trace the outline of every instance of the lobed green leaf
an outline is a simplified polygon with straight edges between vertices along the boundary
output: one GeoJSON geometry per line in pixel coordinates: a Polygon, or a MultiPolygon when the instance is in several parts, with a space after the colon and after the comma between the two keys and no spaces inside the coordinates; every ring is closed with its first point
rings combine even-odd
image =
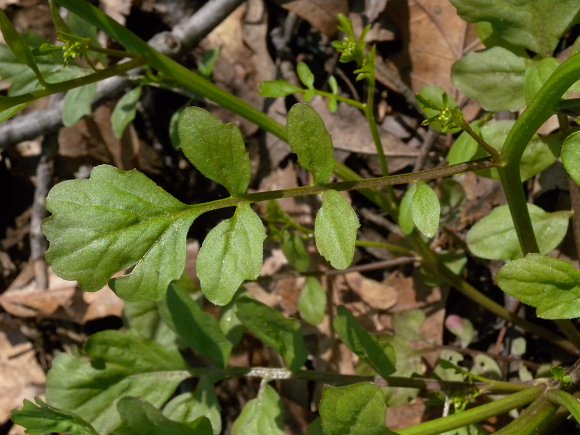
{"type": "Polygon", "coordinates": [[[288,319],[280,312],[248,297],[240,297],[236,302],[237,310],[237,314],[240,320],[250,333],[269,346],[276,350],[283,358],[289,369],[293,371],[298,371],[302,366],[306,360],[308,355],[304,343],[301,326],[299,321],[295,319],[288,319]]]}
{"type": "Polygon", "coordinates": [[[51,190],[47,198],[46,207],[53,214],[44,222],[43,232],[51,244],[46,256],[56,274],[66,279],[78,281],[81,288],[88,291],[100,290],[115,273],[135,265],[130,274],[110,281],[109,285],[122,298],[129,301],[162,299],[171,281],[180,277],[185,264],[185,246],[187,231],[198,213],[176,199],[159,187],[144,175],[134,170],[126,172],[107,165],[95,167],[88,180],[73,180],[60,183],[51,190]]]}
{"type": "Polygon", "coordinates": [[[121,422],[116,407],[116,403],[119,398],[126,396],[139,397],[155,406],[160,407],[172,396],[180,383],[190,376],[186,364],[175,347],[163,346],[155,342],[130,334],[113,331],[104,331],[90,337],[85,348],[89,358],[62,353],[57,356],[47,377],[47,401],[53,406],[78,414],[95,428],[98,433],[103,435],[107,434],[121,422]]]}
{"type": "Polygon", "coordinates": [[[352,263],[354,256],[357,231],[360,225],[358,218],[348,201],[339,192],[332,190],[327,190],[322,195],[322,205],[316,217],[314,230],[316,245],[319,252],[335,269],[346,269],[352,263]]]}
{"type": "Polygon", "coordinates": [[[342,435],[346,434],[359,435],[385,435],[394,433],[385,428],[386,408],[384,395],[379,386],[371,383],[360,383],[342,387],[334,387],[326,386],[323,390],[320,406],[320,412],[323,430],[326,435],[342,435]]]}
{"type": "Polygon", "coordinates": [[[497,279],[498,284],[503,291],[525,303],[536,308],[538,317],[549,319],[570,319],[580,317],[580,272],[567,262],[538,254],[529,254],[525,257],[507,264],[498,272],[497,279]]]}
{"type": "Polygon", "coordinates": [[[240,196],[246,193],[251,177],[251,166],[249,156],[245,148],[242,136],[238,127],[233,124],[225,124],[205,110],[197,107],[187,107],[178,119],[178,127],[179,143],[183,152],[190,162],[206,177],[224,186],[232,196],[240,196]]]}
{"type": "Polygon", "coordinates": [[[77,435],[98,435],[98,432],[87,422],[75,413],[59,409],[49,405],[37,397],[34,404],[28,400],[24,400],[23,407],[12,412],[12,421],[26,429],[26,433],[30,435],[45,435],[46,433],[61,432],[65,432],[77,435]]]}
{"type": "Polygon", "coordinates": [[[562,146],[561,159],[564,167],[573,181],[580,186],[580,132],[575,132],[568,136],[565,140],[562,146]]]}
{"type": "Polygon", "coordinates": [[[212,427],[209,420],[205,417],[200,417],[196,420],[189,423],[184,423],[173,421],[167,418],[155,407],[148,402],[135,397],[124,397],[118,401],[117,406],[118,411],[121,417],[121,425],[111,432],[114,435],[132,435],[136,434],[145,435],[163,435],[167,434],[178,435],[213,435],[212,427]]]}
{"type": "Polygon", "coordinates": [[[333,325],[337,334],[347,347],[381,376],[386,378],[395,372],[395,354],[393,350],[390,346],[381,346],[374,337],[369,334],[356,320],[352,314],[343,306],[339,306],[337,312],[333,325]]]}
{"type": "Polygon", "coordinates": [[[209,232],[204,241],[199,253],[196,264],[197,274],[200,280],[202,291],[208,300],[217,305],[224,305],[230,302],[243,281],[256,279],[261,271],[263,259],[263,242],[267,236],[259,216],[251,208],[249,204],[243,204],[238,206],[233,217],[220,223],[209,232]]]}
{"type": "MultiPolygon", "coordinates": [[[[473,254],[482,258],[500,260],[514,260],[523,256],[508,205],[504,205],[496,208],[488,215],[475,224],[468,232],[466,238],[467,245],[473,254]]],[[[547,254],[558,246],[566,234],[571,213],[567,211],[561,211],[550,213],[546,212],[538,206],[528,203],[528,209],[541,254],[547,254]]]]}
{"type": "Polygon", "coordinates": [[[301,103],[293,105],[288,114],[287,121],[288,141],[292,150],[298,157],[298,164],[313,174],[315,184],[323,184],[328,183],[333,172],[334,168],[334,159],[332,139],[324,124],[323,120],[317,112],[310,106],[306,104],[301,103]]]}
{"type": "Polygon", "coordinates": [[[283,404],[281,399],[277,392],[270,386],[266,385],[259,393],[257,398],[251,400],[246,403],[241,413],[235,421],[231,430],[231,435],[254,435],[258,434],[279,435],[284,435],[284,421],[283,404]]]}

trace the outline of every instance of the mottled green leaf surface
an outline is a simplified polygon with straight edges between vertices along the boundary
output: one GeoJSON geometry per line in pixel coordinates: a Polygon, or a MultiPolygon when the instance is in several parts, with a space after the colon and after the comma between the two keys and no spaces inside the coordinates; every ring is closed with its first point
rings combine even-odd
{"type": "Polygon", "coordinates": [[[102,435],[107,434],[121,422],[116,407],[117,399],[126,396],[138,397],[158,407],[164,404],[174,393],[178,385],[190,375],[186,370],[186,365],[176,347],[164,346],[131,334],[114,331],[106,331],[90,336],[86,346],[87,357],[62,353],[57,356],[47,378],[47,400],[52,406],[76,413],[89,423],[102,435]]]}
{"type": "Polygon", "coordinates": [[[497,278],[498,284],[502,290],[525,303],[536,308],[538,317],[549,319],[570,319],[580,317],[580,272],[567,262],[538,254],[530,254],[525,257],[507,264],[499,272],[497,278]]]}
{"type": "Polygon", "coordinates": [[[207,418],[201,417],[197,420],[186,424],[174,421],[167,418],[155,407],[146,401],[133,397],[125,397],[120,399],[117,405],[118,411],[121,417],[121,425],[114,430],[111,435],[164,435],[168,434],[175,435],[213,435],[213,433],[210,422],[207,418]]]}
{"type": "Polygon", "coordinates": [[[357,231],[360,225],[358,218],[348,201],[339,192],[332,190],[327,190],[322,195],[322,205],[315,219],[315,238],[317,249],[326,260],[336,269],[345,269],[350,266],[353,260],[354,256],[356,237],[357,231]]]}
{"type": "Polygon", "coordinates": [[[237,309],[237,314],[240,320],[250,333],[267,345],[276,350],[283,358],[289,369],[296,371],[300,369],[308,356],[304,343],[301,326],[299,320],[286,318],[282,313],[255,300],[245,297],[241,297],[236,301],[237,309]]]}
{"type": "Polygon", "coordinates": [[[384,435],[393,433],[385,427],[386,407],[384,395],[379,386],[371,383],[359,383],[343,387],[325,387],[322,394],[320,409],[323,430],[326,435],[384,435]]]}
{"type": "Polygon", "coordinates": [[[566,31],[577,19],[577,15],[580,11],[580,3],[576,0],[561,0],[555,3],[551,0],[502,0],[494,1],[492,5],[488,0],[451,0],[452,4],[456,7],[461,18],[469,22],[485,22],[490,23],[493,31],[501,38],[514,45],[524,47],[544,57],[551,56],[559,41],[566,31]]]}
{"type": "Polygon", "coordinates": [[[179,143],[185,155],[204,176],[224,186],[232,196],[239,196],[245,193],[249,185],[251,174],[251,166],[249,156],[246,150],[240,130],[236,125],[223,123],[204,109],[196,107],[187,107],[180,116],[178,122],[179,143]]]}
{"type": "Polygon", "coordinates": [[[441,208],[437,194],[424,182],[419,182],[417,185],[416,190],[411,203],[411,215],[414,223],[418,230],[424,235],[429,238],[434,236],[439,226],[440,212],[441,208]]]}
{"type": "Polygon", "coordinates": [[[288,141],[292,150],[298,157],[298,162],[302,167],[311,172],[314,178],[315,184],[324,184],[329,182],[334,169],[334,157],[332,140],[330,135],[326,128],[322,119],[318,113],[310,106],[306,104],[299,103],[293,106],[289,111],[287,121],[288,141]]]}
{"type": "Polygon", "coordinates": [[[232,427],[231,435],[254,435],[258,434],[271,435],[285,435],[284,426],[283,404],[281,399],[277,392],[267,384],[259,393],[258,397],[247,402],[232,427]]]}
{"type": "Polygon", "coordinates": [[[30,435],[44,435],[48,433],[59,432],[64,432],[76,435],[99,435],[90,424],[74,413],[66,411],[50,406],[37,397],[34,403],[24,399],[23,407],[12,412],[12,421],[26,429],[26,433],[30,435]]]}
{"type": "Polygon", "coordinates": [[[395,372],[396,368],[395,354],[393,350],[390,346],[381,346],[375,338],[371,335],[359,324],[351,313],[343,306],[339,306],[337,312],[333,325],[336,332],[339,337],[348,348],[377,372],[381,376],[385,378],[391,375],[395,372]]]}
{"type": "Polygon", "coordinates": [[[266,237],[265,229],[259,217],[247,203],[238,206],[233,217],[220,223],[209,232],[204,241],[198,256],[196,266],[203,293],[213,304],[224,305],[230,302],[243,281],[256,279],[262,269],[263,255],[263,242],[266,237]]]}
{"type": "MultiPolygon", "coordinates": [[[[471,252],[478,257],[489,259],[504,260],[516,259],[523,256],[508,205],[504,205],[496,208],[488,215],[475,224],[467,233],[466,241],[471,252]]],[[[528,209],[540,251],[544,254],[548,253],[558,246],[566,234],[571,213],[567,211],[561,211],[549,213],[532,204],[528,204],[528,209]]]]}
{"type": "Polygon", "coordinates": [[[485,109],[491,111],[510,111],[517,110],[523,107],[525,103],[523,91],[526,60],[501,47],[495,47],[481,52],[471,52],[454,64],[452,68],[452,80],[456,87],[467,96],[475,100],[485,109]]]}
{"type": "Polygon", "coordinates": [[[53,215],[44,222],[43,232],[51,244],[46,257],[57,274],[63,278],[78,281],[82,289],[92,291],[100,290],[116,272],[135,266],[129,275],[113,279],[109,284],[120,297],[127,300],[156,300],[162,298],[170,282],[180,277],[184,267],[186,234],[195,217],[195,212],[160,188],[144,175],[134,170],[127,172],[105,165],[94,168],[89,180],[73,180],[60,183],[49,192],[46,207],[53,215]]]}

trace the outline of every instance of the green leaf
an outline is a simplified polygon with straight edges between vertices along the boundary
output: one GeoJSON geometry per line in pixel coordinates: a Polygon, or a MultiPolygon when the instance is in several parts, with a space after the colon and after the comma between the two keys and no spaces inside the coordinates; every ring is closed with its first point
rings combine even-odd
{"type": "Polygon", "coordinates": [[[503,291],[525,303],[536,308],[538,317],[548,319],[570,319],[580,317],[580,305],[578,301],[580,297],[580,272],[567,262],[537,254],[528,254],[525,258],[514,261],[505,265],[499,272],[497,278],[498,284],[503,291]]]}
{"type": "Polygon", "coordinates": [[[194,392],[190,392],[181,394],[172,399],[163,409],[163,414],[172,420],[186,423],[197,419],[204,416],[210,420],[214,435],[220,434],[222,430],[221,413],[220,415],[221,408],[215,392],[214,384],[208,377],[202,376],[199,380],[194,392]]]}
{"type": "Polygon", "coordinates": [[[324,124],[323,120],[317,112],[307,104],[300,103],[294,105],[290,110],[288,114],[287,121],[288,141],[292,150],[298,157],[298,164],[313,174],[315,184],[323,184],[328,183],[333,172],[334,168],[334,159],[332,139],[324,124]]]}
{"type": "Polygon", "coordinates": [[[558,66],[559,62],[555,58],[549,57],[533,63],[527,68],[524,78],[524,92],[526,104],[529,104],[543,85],[558,66]]]}
{"type": "MultiPolygon", "coordinates": [[[[473,254],[482,258],[500,260],[511,260],[523,257],[508,205],[504,205],[496,208],[488,215],[474,225],[468,232],[466,238],[467,245],[473,254]]],[[[566,234],[571,211],[561,211],[550,213],[546,212],[539,207],[528,203],[528,209],[541,254],[547,254],[558,246],[566,234]]]]}
{"type": "Polygon", "coordinates": [[[475,100],[485,109],[489,111],[514,111],[523,107],[525,103],[523,89],[526,66],[526,60],[501,47],[495,47],[481,52],[471,52],[454,64],[452,68],[452,80],[456,87],[467,96],[475,100]]]}
{"type": "Polygon", "coordinates": [[[203,109],[196,107],[188,107],[183,112],[178,121],[179,142],[185,155],[196,168],[206,177],[224,186],[232,196],[241,196],[246,192],[251,178],[251,166],[248,153],[245,148],[242,136],[238,127],[233,124],[225,124],[203,109]]]}
{"type": "Polygon", "coordinates": [[[44,222],[43,231],[51,245],[45,256],[57,274],[65,279],[78,281],[82,289],[92,291],[100,290],[115,273],[135,265],[130,274],[110,281],[109,285],[122,298],[128,301],[161,299],[171,281],[180,277],[184,268],[186,235],[191,224],[199,213],[174,198],[142,174],[134,170],[126,172],[107,165],[102,165],[93,169],[90,179],[65,181],[55,186],[48,195],[46,207],[53,215],[44,222]]]}
{"type": "Polygon", "coordinates": [[[298,308],[301,316],[305,321],[314,326],[320,325],[324,319],[327,302],[327,295],[319,280],[313,277],[307,277],[306,282],[298,302],[298,308]]]}
{"type": "MultiPolygon", "coordinates": [[[[28,102],[8,107],[10,108],[0,109],[0,124],[5,122],[12,118],[25,109],[33,102],[28,102]]],[[[0,98],[0,108],[2,105],[2,98],[0,98]]]]}
{"type": "Polygon", "coordinates": [[[38,80],[45,86],[47,85],[43,78],[42,74],[38,67],[35,59],[27,43],[14,27],[2,9],[0,11],[0,29],[4,39],[11,50],[20,63],[25,64],[31,69],[38,80]]]}
{"type": "Polygon", "coordinates": [[[220,54],[221,50],[220,47],[216,47],[203,54],[201,61],[198,65],[198,70],[200,74],[209,79],[211,79],[216,64],[219,59],[220,54]]]}
{"type": "Polygon", "coordinates": [[[74,413],[62,410],[51,406],[47,404],[37,397],[34,403],[28,400],[24,400],[22,409],[12,411],[12,421],[17,424],[24,427],[28,435],[43,435],[54,432],[66,432],[75,435],[98,435],[98,433],[90,424],[74,413]]]}
{"type": "Polygon", "coordinates": [[[314,89],[314,76],[307,64],[303,63],[304,62],[299,62],[297,66],[297,74],[301,82],[309,89],[314,89]]]}
{"type": "Polygon", "coordinates": [[[260,95],[270,98],[275,98],[284,97],[298,93],[299,93],[303,90],[300,87],[293,85],[288,82],[284,80],[276,80],[272,81],[268,81],[260,83],[260,95]]]}
{"type": "Polygon", "coordinates": [[[263,259],[263,245],[266,235],[263,225],[259,217],[251,208],[249,204],[243,204],[238,206],[233,217],[222,222],[210,231],[206,237],[201,248],[196,262],[197,274],[200,280],[202,291],[209,301],[218,305],[224,305],[231,301],[234,295],[244,280],[253,280],[257,278],[261,270],[263,259]]]}
{"type": "Polygon", "coordinates": [[[306,249],[301,236],[294,232],[285,231],[282,239],[281,249],[289,263],[299,272],[306,272],[310,266],[310,256],[306,249]]]}
{"type": "Polygon", "coordinates": [[[197,302],[193,300],[190,294],[172,283],[168,290],[166,301],[167,311],[162,313],[168,324],[186,345],[193,349],[196,353],[205,357],[221,368],[226,368],[233,347],[222,332],[216,319],[208,313],[203,312],[197,302]]]}
{"type": "MultiPolygon", "coordinates": [[[[222,308],[222,312],[219,321],[219,325],[221,330],[234,347],[241,341],[245,330],[237,314],[236,298],[234,298],[230,303],[222,308]]],[[[245,293],[242,291],[235,296],[237,297],[241,296],[245,293]]]]}
{"type": "Polygon", "coordinates": [[[337,315],[333,324],[336,333],[348,348],[377,372],[381,377],[386,378],[395,372],[395,355],[393,350],[390,346],[382,347],[373,336],[372,336],[359,324],[351,313],[343,306],[339,306],[337,310],[337,315]]]}
{"type": "Polygon", "coordinates": [[[84,86],[72,89],[65,94],[62,118],[65,127],[69,127],[77,123],[83,117],[92,113],[92,103],[95,96],[97,88],[96,83],[92,83],[84,86]]]}
{"type": "Polygon", "coordinates": [[[111,116],[112,127],[114,133],[117,138],[121,138],[129,124],[135,119],[137,106],[141,98],[142,88],[138,86],[123,95],[116,104],[111,116]]]}
{"type": "Polygon", "coordinates": [[[410,235],[413,231],[415,227],[415,224],[411,214],[413,199],[417,188],[417,184],[413,184],[408,187],[401,201],[399,209],[398,223],[401,230],[405,235],[410,235]]]}
{"type": "Polygon", "coordinates": [[[121,422],[115,404],[119,398],[126,396],[139,397],[158,407],[164,404],[174,393],[179,384],[190,375],[180,354],[175,347],[163,346],[155,342],[130,334],[113,331],[104,331],[91,336],[85,348],[89,358],[62,353],[57,356],[47,377],[47,400],[52,406],[76,413],[93,426],[98,433],[107,434],[121,422]]]}
{"type": "Polygon", "coordinates": [[[173,421],[167,418],[155,407],[146,401],[133,397],[124,397],[118,401],[117,406],[122,421],[121,425],[112,431],[112,435],[163,435],[167,434],[178,435],[213,435],[210,421],[204,417],[200,417],[199,419],[188,424],[173,421]]]}
{"type": "MultiPolygon", "coordinates": [[[[557,159],[561,142],[560,137],[556,135],[552,136],[544,136],[534,135],[532,139],[528,144],[522,156],[520,163],[521,180],[525,181],[540,173],[554,163],[557,159]]],[[[511,120],[499,120],[501,121],[490,122],[481,128],[480,133],[484,140],[500,152],[502,149],[506,139],[515,122],[511,120]]],[[[465,161],[476,159],[486,156],[485,152],[481,150],[473,138],[466,136],[462,134],[458,140],[452,147],[450,154],[450,163],[461,163],[465,161]],[[464,148],[463,152],[458,148],[464,148]],[[451,155],[455,156],[452,161],[451,155]]],[[[488,169],[477,172],[479,175],[493,179],[499,180],[499,175],[496,169],[488,169]]]]}
{"type": "Polygon", "coordinates": [[[439,226],[440,210],[439,200],[436,193],[424,182],[418,182],[415,193],[411,205],[411,215],[414,223],[418,230],[424,235],[429,238],[433,237],[436,233],[439,226]]]}
{"type": "Polygon", "coordinates": [[[385,427],[386,409],[384,395],[379,386],[371,383],[358,383],[343,387],[324,387],[320,405],[320,412],[323,430],[326,435],[378,435],[393,434],[385,427]]]}
{"type": "Polygon", "coordinates": [[[512,44],[526,48],[544,57],[552,56],[553,52],[561,38],[572,24],[577,23],[577,15],[580,11],[580,4],[575,0],[563,0],[559,1],[556,8],[552,0],[519,0],[515,1],[505,0],[495,1],[492,8],[487,0],[451,0],[452,4],[456,7],[461,18],[468,22],[487,22],[491,24],[493,30],[499,37],[512,44]]]}
{"type": "Polygon", "coordinates": [[[300,322],[295,319],[288,319],[280,312],[248,297],[240,297],[237,301],[237,314],[240,320],[250,333],[267,345],[276,350],[283,358],[289,369],[293,371],[298,371],[302,366],[306,360],[308,355],[304,343],[300,322]]]}
{"type": "MultiPolygon", "coordinates": [[[[470,161],[475,159],[484,157],[486,153],[474,139],[466,132],[462,132],[452,145],[447,156],[448,163],[452,165],[470,161]]],[[[470,124],[470,125],[474,132],[481,135],[481,126],[476,122],[470,124]]]]}
{"type": "Polygon", "coordinates": [[[136,302],[124,302],[124,318],[127,325],[131,331],[144,338],[156,341],[162,345],[173,345],[176,339],[176,335],[162,319],[158,302],[148,301],[140,301],[136,302]]]}
{"type": "Polygon", "coordinates": [[[235,421],[232,427],[231,435],[255,435],[259,434],[278,435],[284,435],[284,416],[282,400],[275,390],[267,384],[259,393],[257,398],[251,400],[246,403],[241,413],[235,421]]]}
{"type": "Polygon", "coordinates": [[[561,158],[564,167],[574,182],[578,185],[580,185],[580,132],[575,132],[568,136],[565,140],[562,146],[561,158]]]}
{"type": "Polygon", "coordinates": [[[358,218],[348,201],[339,192],[332,190],[327,190],[322,195],[322,205],[315,219],[315,238],[317,249],[326,260],[336,269],[345,269],[350,266],[354,257],[356,237],[357,231],[360,225],[358,218]]]}

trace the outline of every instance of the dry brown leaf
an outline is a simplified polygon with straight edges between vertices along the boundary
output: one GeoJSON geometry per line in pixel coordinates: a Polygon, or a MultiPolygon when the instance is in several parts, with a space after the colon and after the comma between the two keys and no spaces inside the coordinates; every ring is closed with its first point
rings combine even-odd
{"type": "Polygon", "coordinates": [[[451,81],[451,67],[455,61],[463,56],[465,48],[474,44],[475,36],[469,29],[468,24],[459,18],[455,9],[450,2],[439,0],[392,0],[387,5],[386,10],[392,20],[399,28],[405,51],[389,57],[397,66],[404,79],[417,94],[424,86],[433,85],[441,86],[453,95],[455,89],[451,81]]]}
{"type": "Polygon", "coordinates": [[[387,310],[395,305],[398,299],[397,289],[391,286],[384,281],[382,282],[376,281],[365,277],[356,271],[345,275],[348,284],[353,291],[367,304],[372,308],[379,310],[387,310]]]}
{"type": "Polygon", "coordinates": [[[344,0],[275,0],[275,2],[308,22],[316,29],[327,36],[331,36],[335,34],[337,29],[337,15],[340,13],[347,14],[348,10],[348,2],[344,0]]]}
{"type": "Polygon", "coordinates": [[[0,424],[3,424],[9,420],[11,411],[15,408],[20,408],[24,399],[33,400],[37,396],[43,393],[46,378],[43,370],[40,366],[35,357],[32,345],[26,337],[19,331],[18,322],[6,315],[0,315],[0,424]]]}
{"type": "Polygon", "coordinates": [[[123,25],[125,24],[126,18],[129,14],[131,10],[132,0],[100,0],[100,8],[108,15],[116,21],[123,25]]]}
{"type": "Polygon", "coordinates": [[[45,290],[37,289],[34,281],[21,288],[14,287],[0,295],[0,305],[7,312],[16,317],[55,318],[69,320],[82,324],[100,318],[110,316],[121,316],[123,303],[108,287],[94,293],[81,292],[75,282],[64,280],[56,276],[53,272],[49,270],[49,288],[45,290]]]}

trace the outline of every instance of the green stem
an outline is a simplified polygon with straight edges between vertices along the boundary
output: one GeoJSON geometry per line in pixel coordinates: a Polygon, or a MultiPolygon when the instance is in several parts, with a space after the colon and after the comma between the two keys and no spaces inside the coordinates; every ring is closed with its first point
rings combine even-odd
{"type": "Polygon", "coordinates": [[[489,153],[493,161],[503,166],[502,158],[499,152],[492,146],[484,140],[482,136],[475,131],[464,119],[461,128],[475,140],[485,151],[489,153]]]}
{"type": "Polygon", "coordinates": [[[505,162],[505,166],[498,169],[501,181],[521,247],[525,254],[539,251],[527,207],[527,202],[522,185],[520,173],[520,165],[522,154],[535,133],[550,116],[557,111],[562,97],[567,90],[580,78],[580,53],[577,53],[561,64],[544,84],[525,111],[514,125],[506,139],[502,152],[502,157],[505,162]]]}
{"type": "Polygon", "coordinates": [[[337,101],[345,103],[360,110],[364,112],[365,110],[365,104],[362,103],[356,100],[345,97],[338,95],[333,94],[328,92],[316,89],[315,92],[318,95],[328,98],[335,98],[337,101]]]}
{"type": "Polygon", "coordinates": [[[580,400],[576,397],[569,393],[558,389],[553,390],[549,390],[546,394],[547,398],[553,403],[562,406],[566,408],[580,425],[580,400]]]}
{"type": "Polygon", "coordinates": [[[556,413],[557,407],[553,404],[543,395],[541,395],[513,421],[508,425],[496,432],[496,435],[532,435],[552,434],[555,421],[559,417],[556,413]]]}
{"type": "Polygon", "coordinates": [[[410,256],[414,256],[415,252],[402,246],[389,243],[370,241],[358,240],[356,243],[357,246],[365,248],[371,248],[382,249],[399,255],[410,256]]]}
{"type": "Polygon", "coordinates": [[[539,385],[514,394],[508,397],[489,403],[455,414],[440,418],[405,429],[400,430],[396,433],[400,435],[434,435],[466,426],[472,424],[480,422],[488,418],[506,413],[513,409],[529,404],[541,394],[545,390],[545,385],[539,385]]]}
{"type": "Polygon", "coordinates": [[[0,111],[6,110],[17,105],[31,102],[41,98],[82,86],[101,81],[112,76],[122,75],[131,70],[146,65],[147,61],[143,58],[138,58],[127,62],[119,64],[101,71],[78,78],[57,83],[48,83],[46,88],[41,89],[25,94],[8,97],[0,97],[0,111]]]}

